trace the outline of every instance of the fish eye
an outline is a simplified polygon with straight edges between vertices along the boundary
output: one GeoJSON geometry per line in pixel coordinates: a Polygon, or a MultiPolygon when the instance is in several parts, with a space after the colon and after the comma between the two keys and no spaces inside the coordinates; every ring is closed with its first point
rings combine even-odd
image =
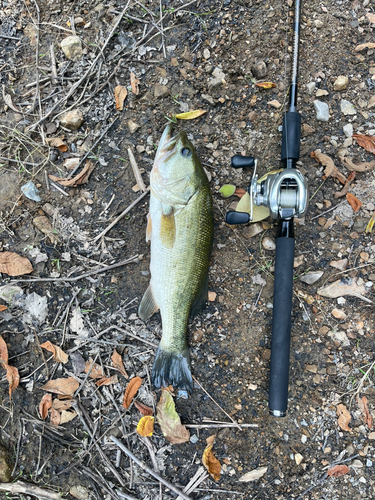
{"type": "Polygon", "coordinates": [[[187,157],[191,155],[191,152],[189,148],[185,147],[181,149],[180,153],[183,157],[187,157]]]}

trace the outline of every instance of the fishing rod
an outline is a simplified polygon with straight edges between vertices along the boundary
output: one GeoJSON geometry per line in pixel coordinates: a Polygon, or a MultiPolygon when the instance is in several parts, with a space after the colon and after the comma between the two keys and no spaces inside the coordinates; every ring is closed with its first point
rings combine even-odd
{"type": "Polygon", "coordinates": [[[281,160],[283,168],[278,171],[269,173],[267,177],[259,180],[256,172],[257,160],[249,156],[234,155],[230,162],[233,168],[254,168],[252,179],[248,189],[250,197],[250,213],[244,212],[229,211],[226,215],[226,222],[233,225],[247,223],[253,221],[253,205],[268,207],[272,219],[278,220],[278,233],[276,239],[272,330],[269,399],[269,411],[271,415],[282,418],[286,415],[288,395],[292,303],[293,271],[295,242],[294,233],[294,217],[301,218],[306,214],[308,202],[308,185],[302,173],[296,168],[300,153],[301,117],[297,110],[301,0],[294,0],[294,10],[292,75],[289,90],[289,98],[288,111],[284,114],[282,129],[281,160]]]}

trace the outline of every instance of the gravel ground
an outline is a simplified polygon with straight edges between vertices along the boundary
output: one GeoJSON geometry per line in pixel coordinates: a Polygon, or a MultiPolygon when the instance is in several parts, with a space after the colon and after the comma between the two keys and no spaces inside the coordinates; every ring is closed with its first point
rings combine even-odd
{"type": "Polygon", "coordinates": [[[189,496],[195,499],[369,499],[374,497],[375,434],[370,422],[375,408],[374,323],[375,240],[372,232],[366,230],[375,209],[374,155],[352,134],[375,136],[375,9],[370,0],[303,1],[300,58],[299,110],[303,119],[299,167],[309,182],[310,204],[306,218],[296,221],[296,248],[288,415],[283,419],[270,418],[267,405],[272,309],[275,226],[270,218],[253,225],[230,227],[224,221],[226,211],[236,205],[238,197],[222,198],[218,190],[226,183],[246,190],[253,172],[230,169],[232,154],[255,155],[261,175],[280,167],[280,127],[287,97],[291,65],[293,1],[267,0],[104,2],[9,0],[0,4],[0,76],[3,92],[0,102],[0,254],[10,251],[29,260],[34,272],[23,276],[0,275],[0,332],[9,352],[9,365],[18,368],[21,382],[10,398],[5,370],[0,381],[0,480],[6,483],[12,477],[29,483],[29,492],[0,493],[0,498],[32,498],[34,486],[63,493],[65,498],[170,499],[178,496],[118,450],[111,437],[118,438],[138,458],[181,491],[196,473],[203,481],[189,496]],[[145,239],[149,196],[137,186],[127,150],[131,149],[146,187],[159,138],[166,124],[178,113],[199,109],[207,111],[200,118],[176,123],[176,129],[185,129],[209,175],[214,200],[215,236],[209,276],[210,303],[188,327],[193,374],[197,381],[190,399],[175,401],[182,424],[202,424],[202,428],[191,427],[189,441],[173,445],[165,439],[158,424],[148,441],[135,432],[141,415],[133,403],[128,410],[122,406],[125,388],[134,376],[144,380],[135,400],[155,409],[161,394],[151,386],[149,375],[162,328],[159,314],[144,324],[137,316],[137,307],[149,281],[149,247],[145,239]],[[41,417],[39,406],[47,381],[69,377],[79,382],[74,396],[75,419],[59,425],[41,417]],[[114,347],[121,355],[127,375],[117,374],[117,382],[99,387],[83,370],[86,363],[98,362],[107,378],[115,374],[111,358],[114,347]],[[216,434],[213,450],[222,466],[219,481],[200,469],[207,438],[216,434]],[[49,340],[70,355],[67,364],[57,362],[41,345],[49,340]],[[355,212],[345,195],[337,196],[354,167],[357,171],[347,190],[362,203],[355,212]],[[91,174],[64,185],[48,176],[73,179],[89,160],[91,174]],[[31,180],[38,190],[39,201],[28,198],[21,189],[31,180]],[[116,110],[114,95],[119,86],[127,93],[122,110],[116,110]],[[349,467],[338,478],[326,474],[335,463],[349,467]],[[254,427],[215,427],[213,423],[233,421],[254,427]],[[262,477],[244,482],[239,479],[258,468],[262,477]],[[328,161],[333,161],[338,173],[327,177],[328,161]],[[257,82],[274,82],[273,89],[256,87],[257,82]],[[73,175],[66,164],[68,159],[80,168],[73,175]],[[74,46],[65,47],[67,37],[79,37],[74,46]],[[119,217],[134,202],[134,207],[119,217]]]}

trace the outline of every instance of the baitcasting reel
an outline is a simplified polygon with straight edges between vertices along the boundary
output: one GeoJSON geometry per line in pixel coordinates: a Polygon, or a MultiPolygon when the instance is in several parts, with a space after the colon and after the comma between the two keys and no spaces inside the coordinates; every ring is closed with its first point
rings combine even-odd
{"type": "Polygon", "coordinates": [[[250,184],[247,189],[250,196],[250,213],[243,212],[229,211],[226,216],[226,222],[229,224],[241,224],[253,221],[253,205],[268,207],[272,219],[277,220],[283,219],[286,220],[294,217],[301,218],[306,214],[308,203],[308,184],[301,172],[295,168],[287,168],[277,171],[269,173],[266,178],[260,181],[256,172],[257,162],[254,158],[244,156],[236,155],[232,157],[231,164],[233,168],[245,168],[254,167],[252,179],[250,184]]]}

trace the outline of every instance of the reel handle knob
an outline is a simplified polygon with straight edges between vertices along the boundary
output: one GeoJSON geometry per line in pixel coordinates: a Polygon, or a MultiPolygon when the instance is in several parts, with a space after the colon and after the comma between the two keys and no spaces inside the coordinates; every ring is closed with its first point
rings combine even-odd
{"type": "Polygon", "coordinates": [[[226,214],[225,222],[230,225],[245,224],[249,222],[250,221],[250,217],[249,213],[245,212],[228,211],[226,214]]]}
{"type": "Polygon", "coordinates": [[[255,164],[255,158],[250,156],[234,155],[231,159],[231,166],[234,168],[253,168],[255,164]]]}

